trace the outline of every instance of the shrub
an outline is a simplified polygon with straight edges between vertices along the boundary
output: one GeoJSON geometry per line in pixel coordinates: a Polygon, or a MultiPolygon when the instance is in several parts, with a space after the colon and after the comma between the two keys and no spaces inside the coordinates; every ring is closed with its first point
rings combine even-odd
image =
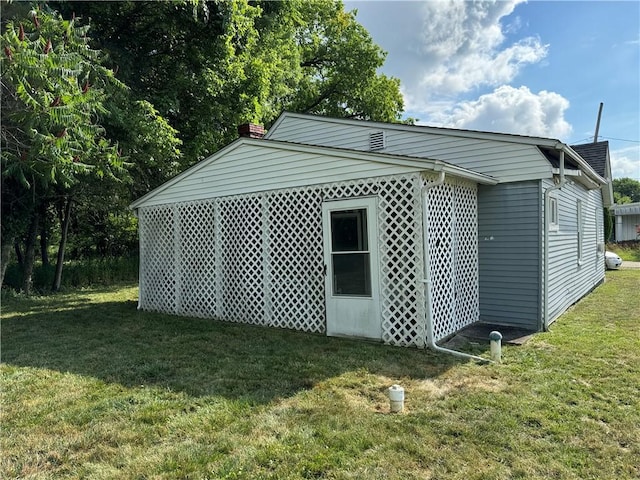
{"type": "MultiPolygon", "coordinates": [[[[93,285],[110,285],[122,282],[137,282],[139,260],[137,256],[118,257],[96,258],[70,261],[65,263],[62,274],[62,288],[75,287],[83,287],[93,285]]],[[[36,264],[33,275],[33,286],[36,291],[49,291],[53,281],[55,270],[55,265],[48,265],[36,264]]],[[[22,270],[17,263],[8,265],[4,281],[4,286],[19,290],[22,282],[22,270]]]]}

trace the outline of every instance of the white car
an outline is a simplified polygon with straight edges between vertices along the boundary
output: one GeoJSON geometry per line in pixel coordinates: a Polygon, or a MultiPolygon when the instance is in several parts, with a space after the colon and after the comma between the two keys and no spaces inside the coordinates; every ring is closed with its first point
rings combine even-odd
{"type": "Polygon", "coordinates": [[[606,250],[605,255],[605,264],[607,269],[616,269],[622,265],[622,259],[616,254],[612,252],[606,250]]]}

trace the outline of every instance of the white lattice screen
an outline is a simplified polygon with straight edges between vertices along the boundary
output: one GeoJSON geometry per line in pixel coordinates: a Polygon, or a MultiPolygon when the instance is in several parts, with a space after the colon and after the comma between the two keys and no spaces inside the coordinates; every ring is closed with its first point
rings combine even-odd
{"type": "Polygon", "coordinates": [[[196,203],[177,204],[179,224],[179,249],[176,253],[179,259],[177,265],[179,273],[177,287],[177,312],[199,317],[208,317],[216,308],[216,278],[217,270],[215,266],[216,248],[214,225],[215,211],[213,202],[208,201],[196,203]]]}
{"type": "Polygon", "coordinates": [[[321,206],[322,198],[320,189],[298,189],[272,192],[266,195],[265,214],[267,220],[265,229],[266,257],[266,270],[267,299],[265,316],[269,319],[269,324],[275,326],[313,332],[323,332],[325,327],[324,310],[325,303],[324,288],[321,206]]]}
{"type": "MultiPolygon", "coordinates": [[[[429,190],[429,212],[428,225],[433,297],[434,335],[436,341],[443,339],[479,319],[478,255],[477,234],[477,188],[473,183],[449,179],[443,184],[429,190]]],[[[425,185],[429,183],[429,179],[425,179],[425,185]]]]}
{"type": "Polygon", "coordinates": [[[220,274],[217,291],[218,299],[218,308],[214,315],[229,321],[258,324],[266,324],[263,312],[265,304],[263,274],[264,270],[262,228],[263,228],[261,199],[256,196],[238,196],[218,199],[216,203],[217,219],[217,242],[219,252],[216,259],[220,274]]]}
{"type": "Polygon", "coordinates": [[[140,283],[139,302],[141,307],[168,312],[176,312],[176,292],[175,283],[177,278],[175,265],[174,244],[174,208],[170,206],[154,206],[139,210],[140,260],[140,283]]]}
{"type": "MultiPolygon", "coordinates": [[[[418,174],[412,174],[220,198],[203,201],[141,208],[139,212],[141,245],[140,308],[316,332],[325,332],[325,310],[321,205],[324,199],[378,196],[379,258],[383,341],[389,344],[420,347],[425,345],[421,203],[421,187],[429,181],[418,174]]],[[[475,185],[459,182],[430,189],[431,218],[429,234],[433,260],[436,338],[440,339],[477,318],[477,250],[475,185]]]]}

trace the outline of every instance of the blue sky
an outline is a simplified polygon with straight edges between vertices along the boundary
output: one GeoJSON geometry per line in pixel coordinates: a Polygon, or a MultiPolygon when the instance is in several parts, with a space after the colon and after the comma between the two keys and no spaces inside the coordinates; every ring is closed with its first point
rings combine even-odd
{"type": "Polygon", "coordinates": [[[609,140],[614,178],[629,177],[640,180],[640,1],[528,1],[517,0],[470,2],[441,0],[421,1],[356,0],[345,2],[345,10],[358,10],[357,19],[369,32],[376,43],[388,53],[382,73],[400,78],[405,102],[405,114],[418,119],[420,124],[503,132],[557,138],[569,144],[592,142],[600,101],[604,105],[598,140],[609,140]]]}

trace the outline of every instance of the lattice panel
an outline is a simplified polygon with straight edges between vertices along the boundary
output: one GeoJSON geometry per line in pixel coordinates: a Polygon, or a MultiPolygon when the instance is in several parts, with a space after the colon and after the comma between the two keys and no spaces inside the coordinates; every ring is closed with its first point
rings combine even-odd
{"type": "Polygon", "coordinates": [[[218,268],[218,314],[220,318],[236,322],[264,324],[265,294],[263,280],[263,239],[262,204],[261,199],[255,196],[238,196],[217,199],[218,256],[216,264],[218,268]]]}
{"type": "Polygon", "coordinates": [[[176,267],[174,247],[174,214],[172,206],[144,207],[139,212],[140,238],[140,306],[146,309],[165,312],[175,312],[176,304],[176,267]]]}
{"type": "Polygon", "coordinates": [[[475,184],[447,179],[444,184],[430,189],[428,199],[429,209],[428,228],[432,285],[434,328],[434,339],[438,341],[459,330],[465,326],[478,320],[477,222],[477,196],[475,184]]]}
{"type": "Polygon", "coordinates": [[[210,317],[215,315],[216,309],[216,275],[215,260],[216,256],[215,231],[215,210],[213,201],[203,201],[205,202],[183,203],[177,205],[179,228],[179,248],[180,260],[178,268],[179,274],[177,285],[177,309],[179,313],[200,317],[210,317]]]}
{"type": "Polygon", "coordinates": [[[449,329],[453,321],[454,290],[453,275],[453,237],[454,215],[453,189],[450,184],[446,183],[432,188],[428,192],[428,200],[429,208],[427,221],[428,225],[430,268],[432,283],[432,291],[434,334],[436,340],[442,338],[449,329]]]}
{"type": "Polygon", "coordinates": [[[325,332],[325,309],[322,236],[322,199],[319,189],[298,189],[273,192],[266,195],[266,264],[267,296],[266,315],[270,325],[274,326],[314,332],[325,332]]]}
{"type": "Polygon", "coordinates": [[[450,326],[450,330],[442,333],[446,336],[474,322],[479,320],[479,287],[478,254],[477,205],[477,188],[475,184],[458,181],[454,188],[456,219],[454,232],[455,284],[455,323],[450,326]]]}
{"type": "MultiPolygon", "coordinates": [[[[405,175],[275,191],[166,206],[144,208],[140,210],[141,259],[141,308],[315,332],[325,332],[325,312],[322,227],[322,200],[368,196],[378,196],[379,260],[383,342],[390,344],[408,346],[425,346],[421,201],[420,188],[429,181],[418,174],[405,175]]],[[[428,227],[432,263],[435,333],[436,339],[441,339],[477,317],[477,242],[476,193],[474,184],[448,183],[429,191],[430,220],[428,227]]]]}
{"type": "Polygon", "coordinates": [[[387,343],[404,346],[424,346],[425,331],[424,314],[424,290],[422,282],[423,272],[420,191],[418,181],[420,177],[415,176],[387,182],[380,196],[379,210],[380,220],[380,270],[383,295],[381,305],[383,321],[383,340],[387,343]]]}

